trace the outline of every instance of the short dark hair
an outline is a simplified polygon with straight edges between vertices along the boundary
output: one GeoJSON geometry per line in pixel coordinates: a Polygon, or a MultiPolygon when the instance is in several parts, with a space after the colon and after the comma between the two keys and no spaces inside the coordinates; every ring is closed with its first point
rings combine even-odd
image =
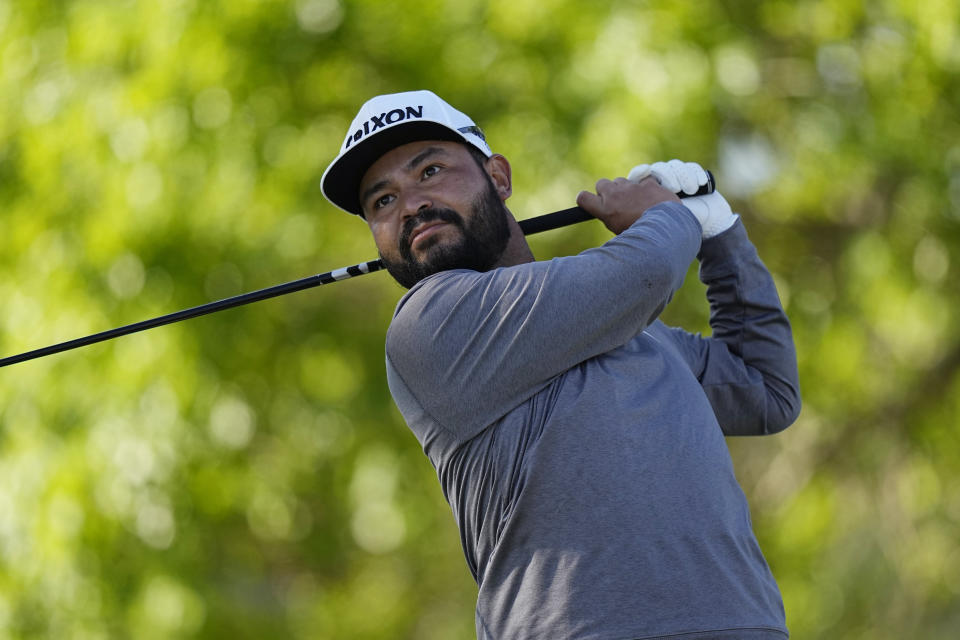
{"type": "Polygon", "coordinates": [[[481,169],[485,169],[485,163],[488,158],[482,151],[472,144],[464,143],[464,145],[477,164],[481,169]]]}

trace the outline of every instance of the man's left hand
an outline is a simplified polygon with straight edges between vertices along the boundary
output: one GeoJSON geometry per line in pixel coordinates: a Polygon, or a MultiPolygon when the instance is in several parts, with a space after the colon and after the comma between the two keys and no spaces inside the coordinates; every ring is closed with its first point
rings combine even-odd
{"type": "MultiPolygon", "coordinates": [[[[628,176],[628,180],[637,181],[652,175],[661,185],[677,194],[694,194],[708,182],[707,172],[698,164],[674,159],[670,161],[639,165],[633,168],[628,176]]],[[[714,191],[708,195],[684,198],[683,203],[697,218],[701,225],[703,239],[710,238],[728,229],[735,223],[739,216],[733,213],[731,207],[719,192],[714,191]]]]}

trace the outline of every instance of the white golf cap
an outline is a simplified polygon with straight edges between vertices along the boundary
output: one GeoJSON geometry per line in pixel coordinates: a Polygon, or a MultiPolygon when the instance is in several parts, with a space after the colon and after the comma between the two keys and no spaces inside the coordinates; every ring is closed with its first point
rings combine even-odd
{"type": "Polygon", "coordinates": [[[485,156],[489,157],[493,154],[485,140],[482,132],[470,118],[454,108],[430,91],[421,90],[378,96],[366,102],[352,122],[339,154],[328,167],[321,178],[321,188],[324,195],[331,203],[346,212],[362,216],[362,208],[359,199],[359,187],[363,176],[369,167],[388,151],[407,143],[422,140],[443,140],[468,143],[480,150],[485,156]]]}

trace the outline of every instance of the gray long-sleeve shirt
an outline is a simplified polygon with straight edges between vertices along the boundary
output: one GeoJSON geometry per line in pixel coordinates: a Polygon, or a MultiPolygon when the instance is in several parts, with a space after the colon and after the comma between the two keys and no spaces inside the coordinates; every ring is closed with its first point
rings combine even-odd
{"type": "Polygon", "coordinates": [[[633,226],[600,247],[572,256],[479,273],[465,270],[445,271],[423,280],[401,299],[387,335],[387,374],[393,398],[434,467],[457,522],[467,563],[479,587],[476,617],[478,638],[518,639],[566,638],[612,640],[707,633],[696,638],[784,638],[786,630],[780,593],[753,534],[747,503],[735,477],[723,434],[769,434],[789,426],[799,411],[797,368],[790,328],[769,275],[740,223],[701,244],[699,223],[683,205],[667,203],[651,208],[633,226]],[[711,339],[663,325],[657,318],[698,253],[711,309],[711,339]]]}

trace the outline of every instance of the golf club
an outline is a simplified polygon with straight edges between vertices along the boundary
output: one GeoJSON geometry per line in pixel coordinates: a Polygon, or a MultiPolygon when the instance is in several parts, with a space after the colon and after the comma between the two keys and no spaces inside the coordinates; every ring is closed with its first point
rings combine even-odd
{"type": "MultiPolygon", "coordinates": [[[[126,335],[290,293],[374,272],[384,268],[383,263],[379,259],[365,262],[216,301],[146,320],[0,359],[0,367],[6,366],[89,345],[126,335]]],[[[519,225],[524,235],[530,235],[593,219],[586,211],[578,207],[574,207],[519,221],[519,225]]],[[[677,193],[680,198],[710,194],[715,190],[715,182],[711,171],[706,171],[708,180],[695,194],[677,193]]]]}

